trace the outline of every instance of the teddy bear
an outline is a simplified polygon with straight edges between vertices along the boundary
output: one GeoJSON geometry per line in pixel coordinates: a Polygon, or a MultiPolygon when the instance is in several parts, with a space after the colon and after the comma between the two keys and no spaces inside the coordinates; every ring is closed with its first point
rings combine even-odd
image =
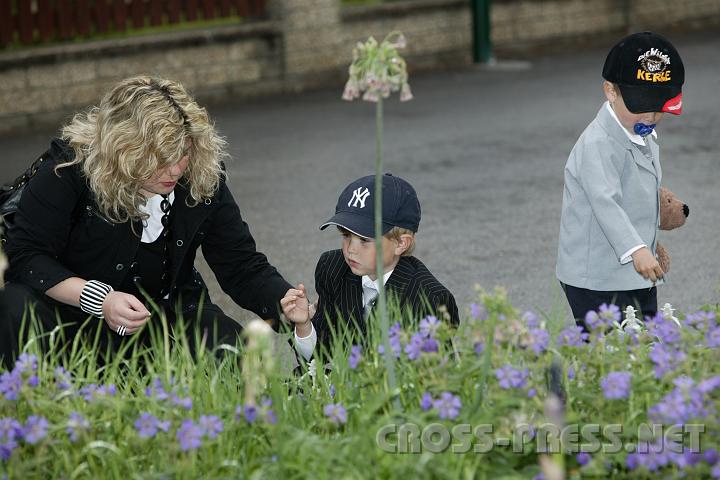
{"type": "MultiPolygon", "coordinates": [[[[676,197],[674,193],[665,187],[660,187],[659,193],[660,211],[660,230],[671,230],[680,227],[685,224],[686,220],[689,215],[689,207],[676,197]]],[[[658,242],[656,249],[656,254],[660,265],[664,273],[670,272],[670,256],[666,249],[658,242]]]]}

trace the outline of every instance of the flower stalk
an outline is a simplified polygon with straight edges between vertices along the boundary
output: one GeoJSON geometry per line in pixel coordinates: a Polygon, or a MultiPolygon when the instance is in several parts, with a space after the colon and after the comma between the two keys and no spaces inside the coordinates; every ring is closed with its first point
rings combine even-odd
{"type": "Polygon", "coordinates": [[[401,410],[394,361],[390,340],[386,298],[384,284],[384,274],[382,236],[382,192],[383,162],[383,99],[387,98],[394,92],[400,92],[400,101],[407,101],[413,98],[409,84],[405,61],[396,50],[406,47],[406,40],[402,33],[392,31],[380,44],[371,36],[365,43],[359,42],[353,50],[353,60],[349,68],[349,77],[342,96],[343,100],[352,101],[362,95],[362,99],[376,104],[376,141],[375,200],[374,204],[375,216],[376,276],[379,285],[377,303],[377,315],[380,325],[385,354],[383,355],[388,378],[388,386],[395,410],[401,410]]]}

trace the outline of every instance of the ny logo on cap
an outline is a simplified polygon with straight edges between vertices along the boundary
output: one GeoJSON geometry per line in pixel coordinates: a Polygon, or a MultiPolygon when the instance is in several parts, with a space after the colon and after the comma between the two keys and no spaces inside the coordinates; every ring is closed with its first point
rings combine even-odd
{"type": "Polygon", "coordinates": [[[357,207],[360,202],[360,208],[365,208],[365,202],[367,198],[370,194],[368,188],[359,187],[353,191],[353,195],[348,203],[348,207],[357,207]]]}

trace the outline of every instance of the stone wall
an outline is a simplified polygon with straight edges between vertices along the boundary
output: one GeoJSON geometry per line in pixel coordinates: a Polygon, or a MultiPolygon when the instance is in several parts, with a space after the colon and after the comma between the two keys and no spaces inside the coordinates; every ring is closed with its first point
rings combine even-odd
{"type": "Polygon", "coordinates": [[[276,81],[281,77],[281,53],[279,49],[279,33],[272,22],[260,22],[252,24],[144,37],[132,37],[127,39],[31,49],[0,54],[0,131],[9,131],[19,128],[54,124],[71,114],[76,109],[97,103],[103,92],[119,79],[142,73],[153,74],[179,80],[189,89],[207,98],[234,95],[254,95],[274,92],[279,88],[276,81]]]}
{"type": "MultiPolygon", "coordinates": [[[[79,109],[96,103],[102,93],[118,79],[146,72],[180,80],[203,102],[298,91],[321,86],[342,85],[354,43],[373,35],[380,39],[394,29],[404,32],[409,42],[405,54],[411,71],[469,65],[472,60],[471,14],[468,0],[402,0],[374,6],[342,6],[339,0],[268,0],[268,19],[251,23],[190,31],[30,49],[0,53],[0,132],[57,124],[79,109]]],[[[496,56],[522,57],[555,49],[578,48],[579,43],[605,43],[630,30],[652,29],[661,31],[698,29],[720,26],[720,0],[493,0],[491,11],[492,44],[496,56]]]]}

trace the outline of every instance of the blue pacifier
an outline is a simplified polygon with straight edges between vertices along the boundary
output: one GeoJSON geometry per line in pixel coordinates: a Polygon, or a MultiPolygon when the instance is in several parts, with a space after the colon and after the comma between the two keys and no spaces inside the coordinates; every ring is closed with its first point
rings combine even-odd
{"type": "Polygon", "coordinates": [[[643,123],[636,123],[633,128],[634,132],[642,137],[650,135],[653,131],[657,124],[652,124],[648,125],[643,123]]]}

